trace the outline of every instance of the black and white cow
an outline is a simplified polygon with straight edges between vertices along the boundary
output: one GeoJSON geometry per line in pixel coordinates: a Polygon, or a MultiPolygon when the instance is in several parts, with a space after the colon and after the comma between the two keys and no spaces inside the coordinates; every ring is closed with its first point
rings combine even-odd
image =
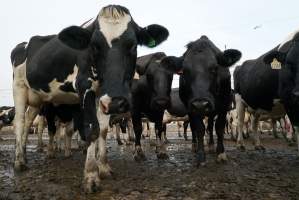
{"type": "Polygon", "coordinates": [[[278,70],[272,70],[277,72],[278,82],[276,83],[277,87],[277,92],[285,108],[287,114],[294,128],[297,137],[298,153],[299,151],[299,55],[299,31],[295,31],[295,32],[291,34],[277,47],[273,50],[269,52],[265,55],[263,59],[267,66],[271,66],[273,68],[278,70]]]}
{"type": "Polygon", "coordinates": [[[228,160],[224,151],[223,138],[227,112],[230,108],[232,100],[230,73],[228,67],[231,66],[240,59],[241,55],[240,51],[232,49],[222,51],[213,44],[206,36],[202,36],[201,38],[187,45],[187,49],[183,56],[173,59],[174,63],[182,67],[182,73],[180,76],[180,81],[179,94],[182,101],[187,108],[189,117],[192,134],[192,140],[196,141],[197,149],[197,160],[199,164],[204,165],[206,160],[205,156],[203,139],[205,132],[205,127],[203,121],[204,116],[217,116],[215,124],[216,133],[218,137],[216,150],[217,154],[217,160],[219,161],[228,160]]]}
{"type": "Polygon", "coordinates": [[[1,131],[2,127],[12,125],[14,119],[15,113],[15,108],[10,106],[4,106],[0,107],[0,129],[1,131]]]}
{"type": "Polygon", "coordinates": [[[85,135],[83,135],[83,124],[80,105],[78,104],[69,105],[67,104],[61,104],[56,106],[51,103],[48,103],[43,105],[39,114],[41,116],[45,117],[48,127],[49,142],[48,147],[47,155],[50,159],[54,157],[54,137],[58,129],[64,132],[62,135],[65,139],[64,149],[65,157],[71,156],[71,140],[74,132],[78,131],[81,135],[81,139],[86,140],[85,135]]]}
{"type": "Polygon", "coordinates": [[[25,147],[28,130],[32,121],[39,111],[41,105],[47,102],[55,104],[80,104],[82,112],[83,131],[87,141],[91,142],[87,152],[87,157],[85,165],[85,190],[90,192],[100,184],[99,173],[110,173],[109,165],[103,165],[102,158],[98,163],[95,154],[100,123],[101,129],[99,144],[100,153],[107,150],[103,142],[106,137],[105,133],[108,128],[109,118],[109,113],[123,113],[128,111],[130,106],[130,83],[134,74],[137,55],[137,44],[155,47],[168,37],[168,30],[160,25],[151,25],[144,28],[139,27],[132,17],[128,9],[124,7],[115,5],[110,5],[101,9],[101,10],[95,19],[82,28],[74,26],[65,29],[57,35],[32,37],[28,44],[21,43],[12,51],[11,58],[14,74],[13,87],[14,99],[16,110],[16,145],[15,168],[20,171],[25,165],[25,147]],[[101,109],[96,112],[96,96],[100,97],[98,104],[101,109]],[[25,115],[25,109],[28,104],[29,108],[25,115]]]}
{"type": "Polygon", "coordinates": [[[163,118],[163,125],[165,130],[166,128],[166,124],[171,122],[174,121],[183,121],[184,131],[184,137],[186,141],[187,139],[187,129],[189,121],[188,112],[188,111],[185,106],[182,102],[179,96],[179,88],[174,88],[171,90],[170,99],[170,105],[165,112],[163,118]]]}
{"type": "MultiPolygon", "coordinates": [[[[245,107],[247,111],[252,114],[251,121],[251,129],[255,136],[254,144],[256,150],[263,150],[264,148],[260,140],[260,133],[258,130],[258,123],[261,117],[266,118],[279,118],[284,116],[286,111],[285,110],[279,94],[279,83],[280,81],[279,74],[281,70],[276,68],[271,67],[270,63],[266,64],[264,61],[265,56],[270,52],[267,53],[261,56],[256,59],[250,60],[245,61],[241,66],[236,66],[234,73],[234,85],[236,105],[238,119],[237,128],[238,135],[237,142],[237,148],[243,150],[245,149],[242,131],[243,129],[245,107]]],[[[279,47],[277,47],[270,51],[271,52],[275,51],[279,47]]]]}
{"type": "Polygon", "coordinates": [[[132,119],[135,135],[135,151],[134,156],[135,160],[142,160],[146,158],[141,147],[140,141],[142,132],[142,117],[146,116],[149,120],[155,123],[155,127],[157,140],[156,153],[158,158],[161,159],[167,158],[166,149],[165,149],[163,129],[162,123],[164,111],[169,105],[170,101],[170,96],[171,86],[173,78],[173,74],[177,72],[177,70],[173,64],[168,62],[164,59],[168,57],[163,53],[159,52],[157,53],[151,54],[137,58],[137,71],[140,75],[140,79],[132,81],[132,100],[133,104],[132,111],[132,119]]]}

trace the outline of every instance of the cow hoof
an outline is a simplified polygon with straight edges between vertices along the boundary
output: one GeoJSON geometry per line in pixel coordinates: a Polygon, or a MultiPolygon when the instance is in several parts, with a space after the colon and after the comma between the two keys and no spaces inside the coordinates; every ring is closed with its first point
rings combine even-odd
{"type": "Polygon", "coordinates": [[[157,146],[156,142],[154,140],[150,140],[149,144],[150,142],[150,146],[157,146]]]}
{"type": "Polygon", "coordinates": [[[37,147],[37,152],[41,152],[39,153],[43,152],[43,147],[37,147]]]}
{"type": "Polygon", "coordinates": [[[191,151],[192,153],[196,153],[198,151],[198,147],[197,144],[193,143],[192,142],[191,151]]]}
{"type": "Polygon", "coordinates": [[[29,168],[25,165],[25,163],[19,161],[15,161],[14,165],[14,169],[19,172],[24,171],[29,168]]]}
{"type": "Polygon", "coordinates": [[[241,151],[245,151],[246,149],[244,145],[237,145],[237,149],[241,151]]]}
{"type": "Polygon", "coordinates": [[[120,140],[117,141],[118,145],[123,145],[123,142],[120,140]]]}
{"type": "Polygon", "coordinates": [[[92,171],[94,172],[89,172],[85,174],[83,185],[84,185],[84,191],[87,193],[94,193],[98,191],[100,187],[100,179],[98,175],[98,172],[96,171],[92,171]]]}
{"type": "Polygon", "coordinates": [[[105,178],[110,177],[113,175],[113,172],[111,168],[108,163],[104,164],[101,164],[98,166],[99,170],[99,175],[101,178],[105,178]]]}
{"type": "Polygon", "coordinates": [[[197,163],[197,167],[205,167],[206,166],[206,162],[205,161],[203,162],[198,161],[197,163]]]}
{"type": "Polygon", "coordinates": [[[134,153],[134,160],[138,162],[146,160],[145,154],[144,153],[142,149],[140,148],[142,147],[136,147],[136,149],[134,153]]]}
{"type": "Polygon", "coordinates": [[[55,156],[54,151],[48,151],[47,153],[47,157],[48,159],[52,159],[56,157],[55,156]]]}
{"type": "Polygon", "coordinates": [[[215,160],[219,163],[223,163],[227,161],[228,160],[227,157],[226,153],[221,153],[217,156],[217,160],[215,160]]]}
{"type": "Polygon", "coordinates": [[[128,140],[127,142],[126,140],[126,146],[134,145],[132,144],[134,143],[128,140]]]}
{"type": "Polygon", "coordinates": [[[209,154],[210,153],[215,153],[215,149],[213,143],[212,145],[208,145],[209,154]]]}
{"type": "Polygon", "coordinates": [[[159,152],[157,153],[156,154],[158,159],[164,160],[169,158],[168,154],[164,152],[159,152]]]}
{"type": "Polygon", "coordinates": [[[188,141],[188,137],[186,137],[184,136],[185,141],[188,141]]]}
{"type": "Polygon", "coordinates": [[[257,145],[259,146],[255,146],[255,150],[262,151],[266,150],[264,149],[266,148],[261,145],[257,145]]]}
{"type": "Polygon", "coordinates": [[[73,154],[69,151],[70,152],[65,152],[64,158],[65,157],[66,158],[70,158],[72,155],[73,154]]]}
{"type": "Polygon", "coordinates": [[[165,139],[164,142],[164,144],[169,144],[171,142],[167,139],[165,139]]]}

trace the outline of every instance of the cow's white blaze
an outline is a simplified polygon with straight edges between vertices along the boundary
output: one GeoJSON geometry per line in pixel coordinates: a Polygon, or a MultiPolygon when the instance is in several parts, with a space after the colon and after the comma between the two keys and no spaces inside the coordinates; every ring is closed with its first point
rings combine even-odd
{"type": "Polygon", "coordinates": [[[286,37],[280,44],[278,50],[280,50],[287,42],[291,41],[294,37],[299,31],[299,30],[297,30],[293,32],[286,37]]]}
{"type": "Polygon", "coordinates": [[[125,13],[124,12],[120,13],[114,8],[110,9],[102,9],[98,17],[98,21],[100,28],[100,30],[104,36],[110,48],[111,46],[112,48],[112,40],[113,40],[120,37],[127,29],[128,25],[131,20],[131,16],[125,13]]]}

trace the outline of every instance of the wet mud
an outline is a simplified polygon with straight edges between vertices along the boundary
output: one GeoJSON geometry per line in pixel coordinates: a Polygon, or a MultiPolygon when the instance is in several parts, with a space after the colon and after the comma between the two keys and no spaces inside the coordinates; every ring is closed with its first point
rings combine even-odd
{"type": "Polygon", "coordinates": [[[142,141],[144,150],[147,160],[142,162],[136,162],[133,158],[134,147],[125,145],[119,147],[115,139],[109,139],[107,145],[109,162],[114,172],[113,176],[102,180],[100,191],[93,194],[85,194],[82,187],[84,161],[86,156],[76,148],[72,149],[72,157],[64,158],[63,152],[57,153],[55,159],[48,159],[45,152],[37,152],[36,146],[37,141],[35,136],[30,135],[27,151],[28,170],[18,173],[13,170],[14,150],[14,140],[13,133],[1,132],[0,137],[4,140],[0,140],[0,200],[9,199],[15,200],[48,199],[52,200],[77,199],[113,199],[117,200],[146,199],[180,199],[184,200],[201,199],[246,199],[250,200],[259,199],[276,200],[299,199],[299,160],[295,146],[290,146],[282,139],[276,139],[266,134],[262,135],[262,141],[267,150],[263,151],[254,150],[251,139],[246,141],[247,151],[236,150],[235,143],[226,138],[225,145],[228,158],[227,162],[222,164],[216,163],[216,153],[207,153],[207,166],[197,168],[194,155],[191,151],[191,141],[184,141],[183,138],[178,138],[176,132],[168,132],[170,142],[167,146],[169,160],[157,160],[155,153],[155,147],[151,146],[147,138],[142,141]]]}

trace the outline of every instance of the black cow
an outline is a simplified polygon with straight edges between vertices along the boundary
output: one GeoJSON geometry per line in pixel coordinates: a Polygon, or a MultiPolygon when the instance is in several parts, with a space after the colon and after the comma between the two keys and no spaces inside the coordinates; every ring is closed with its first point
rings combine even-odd
{"type": "Polygon", "coordinates": [[[137,55],[137,44],[155,47],[168,37],[167,29],[158,25],[151,25],[144,28],[139,27],[132,17],[128,9],[124,7],[115,5],[110,5],[101,9],[97,17],[90,23],[86,24],[84,28],[73,26],[65,29],[57,35],[32,37],[27,45],[21,44],[12,51],[11,60],[13,64],[14,78],[13,83],[14,99],[16,110],[16,145],[15,168],[20,171],[25,165],[25,145],[29,127],[32,121],[39,111],[40,106],[46,102],[57,104],[80,104],[82,110],[83,130],[86,140],[93,143],[87,156],[85,180],[85,185],[88,192],[92,190],[94,184],[98,186],[99,178],[95,172],[98,168],[94,167],[90,171],[88,166],[99,166],[89,157],[95,149],[95,141],[99,134],[99,125],[96,112],[96,96],[99,97],[99,106],[103,113],[122,113],[129,110],[130,101],[129,86],[134,74],[137,55]],[[24,116],[26,105],[30,105],[28,110],[24,116]]]}
{"type": "Polygon", "coordinates": [[[48,128],[49,141],[47,155],[50,158],[54,157],[54,146],[53,148],[54,136],[57,131],[57,125],[64,129],[65,133],[65,157],[71,156],[71,142],[72,136],[74,132],[79,131],[82,140],[86,140],[85,136],[86,135],[82,134],[83,130],[83,123],[82,118],[81,109],[79,104],[70,105],[64,104],[58,105],[56,106],[51,103],[43,105],[40,111],[40,116],[44,116],[47,120],[48,128]]]}
{"type": "MultiPolygon", "coordinates": [[[[186,141],[187,139],[187,130],[189,122],[188,113],[188,111],[184,104],[182,102],[179,96],[179,88],[174,88],[171,90],[170,99],[170,105],[164,115],[163,120],[163,124],[165,131],[166,129],[166,124],[171,122],[174,121],[184,121],[183,125],[184,127],[184,137],[186,141]]],[[[166,135],[166,130],[165,133],[166,135]]]]}
{"type": "MultiPolygon", "coordinates": [[[[238,118],[237,131],[238,135],[237,142],[237,148],[244,150],[245,148],[243,140],[243,136],[242,132],[243,128],[245,107],[247,107],[247,111],[252,114],[252,118],[251,122],[252,130],[255,135],[255,150],[264,150],[260,140],[260,133],[258,130],[258,122],[261,117],[266,115],[275,117],[283,117],[285,114],[285,110],[280,98],[278,90],[279,86],[279,69],[271,68],[271,64],[265,64],[263,60],[265,56],[268,52],[261,56],[256,59],[250,60],[245,61],[241,66],[237,66],[234,72],[234,85],[236,106],[238,118]]],[[[277,47],[269,51],[272,52],[274,51],[279,47],[277,47]]]]}
{"type": "Polygon", "coordinates": [[[5,126],[12,125],[13,120],[15,115],[15,108],[13,107],[7,106],[4,106],[0,107],[0,131],[4,125],[5,126]]]}
{"type": "Polygon", "coordinates": [[[228,111],[232,102],[230,73],[228,67],[232,65],[240,59],[241,54],[238,50],[230,49],[223,51],[223,52],[214,45],[206,36],[202,36],[201,38],[188,44],[186,52],[181,57],[173,59],[173,62],[182,67],[182,73],[180,77],[180,82],[179,93],[181,99],[188,111],[193,140],[196,140],[197,150],[197,159],[200,165],[205,164],[205,156],[203,139],[205,132],[205,127],[203,121],[203,116],[217,115],[217,119],[215,123],[215,127],[218,138],[216,151],[218,156],[217,160],[222,161],[227,159],[224,151],[223,138],[227,111],[228,111]]]}
{"type": "Polygon", "coordinates": [[[137,58],[137,71],[141,77],[139,79],[132,82],[132,100],[133,104],[132,111],[132,119],[135,135],[135,151],[134,156],[135,160],[141,160],[145,159],[144,153],[143,153],[140,142],[142,131],[142,117],[145,116],[151,121],[155,123],[155,128],[157,135],[157,142],[156,151],[157,157],[163,159],[168,157],[166,151],[164,143],[164,139],[162,136],[163,128],[162,123],[164,111],[169,105],[170,101],[170,96],[171,86],[173,78],[173,74],[178,71],[172,63],[167,62],[166,55],[160,52],[151,54],[137,58]]]}
{"type": "Polygon", "coordinates": [[[299,43],[299,35],[298,31],[290,35],[286,40],[273,50],[269,52],[265,55],[263,59],[269,69],[271,63],[271,68],[277,69],[279,70],[271,70],[273,71],[277,71],[278,76],[277,89],[278,94],[285,108],[287,114],[290,120],[294,127],[295,133],[296,135],[297,133],[298,152],[299,150],[299,89],[299,43]]]}

